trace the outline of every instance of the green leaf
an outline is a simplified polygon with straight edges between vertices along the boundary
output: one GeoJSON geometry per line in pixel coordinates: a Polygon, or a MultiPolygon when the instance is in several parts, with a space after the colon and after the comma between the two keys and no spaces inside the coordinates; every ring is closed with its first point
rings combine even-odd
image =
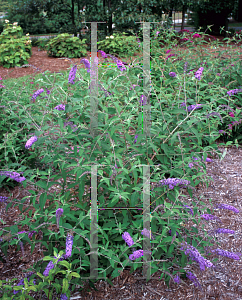
{"type": "Polygon", "coordinates": [[[46,203],[47,197],[47,193],[44,193],[40,195],[39,200],[40,208],[42,211],[46,203]]]}
{"type": "Polygon", "coordinates": [[[59,261],[58,264],[65,266],[69,271],[70,269],[70,264],[66,261],[59,261]]]}
{"type": "Polygon", "coordinates": [[[62,291],[62,293],[66,293],[68,290],[69,284],[67,279],[65,277],[63,280],[62,291]]]}
{"type": "Polygon", "coordinates": [[[71,272],[70,275],[73,277],[80,278],[80,275],[79,274],[75,272],[71,272]]]}

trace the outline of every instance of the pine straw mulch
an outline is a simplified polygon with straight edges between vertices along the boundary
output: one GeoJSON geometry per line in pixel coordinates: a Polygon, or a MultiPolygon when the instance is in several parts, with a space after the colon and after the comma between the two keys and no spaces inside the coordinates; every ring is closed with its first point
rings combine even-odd
{"type": "MultiPolygon", "coordinates": [[[[219,260],[217,264],[217,268],[213,271],[208,269],[204,272],[200,273],[199,268],[196,264],[192,264],[189,269],[196,275],[204,291],[201,291],[193,285],[190,280],[186,279],[177,287],[172,281],[169,290],[163,280],[151,279],[147,284],[144,279],[139,279],[142,275],[142,270],[138,269],[132,274],[129,274],[129,268],[126,268],[120,276],[112,280],[114,287],[109,286],[106,282],[99,280],[94,286],[100,291],[88,290],[88,285],[84,283],[84,289],[81,293],[76,289],[72,294],[71,299],[150,299],[242,299],[241,276],[241,261],[235,261],[228,258],[216,256],[219,260]]],[[[213,163],[206,163],[207,167],[207,174],[213,177],[214,182],[209,184],[209,188],[202,184],[197,187],[192,199],[201,199],[210,207],[209,198],[214,203],[226,203],[234,206],[241,211],[240,203],[241,189],[239,182],[242,174],[240,169],[240,165],[242,154],[242,150],[232,146],[221,163],[218,158],[209,157],[213,158],[213,163]]],[[[37,244],[31,256],[30,246],[26,244],[24,247],[24,256],[21,250],[17,251],[17,246],[9,246],[8,251],[8,258],[1,253],[4,259],[0,264],[0,280],[4,280],[14,278],[22,279],[25,270],[44,257],[43,253],[46,249],[37,244]]],[[[241,225],[240,215],[226,210],[217,210],[215,214],[222,220],[222,227],[235,230],[235,235],[230,235],[221,234],[216,238],[221,244],[221,249],[236,252],[242,252],[240,236],[241,232],[241,225]]],[[[45,51],[38,51],[38,48],[33,47],[33,54],[29,61],[29,63],[38,67],[43,71],[48,70],[55,72],[68,69],[70,66],[69,60],[65,61],[57,58],[48,58],[45,51]]],[[[17,207],[8,209],[7,214],[2,205],[1,218],[5,223],[0,225],[0,230],[13,225],[21,220],[20,213],[21,213],[17,207]]],[[[31,195],[27,190],[34,187],[29,185],[25,190],[21,185],[12,189],[10,193],[5,189],[0,189],[0,195],[9,197],[8,202],[13,201],[13,199],[21,200],[22,198],[31,195]]],[[[16,78],[35,73],[35,70],[31,68],[12,68],[12,70],[0,69],[1,78],[7,77],[16,78]]],[[[215,226],[215,221],[209,221],[205,228],[211,229],[211,225],[215,226]]],[[[57,231],[56,225],[52,225],[47,228],[53,231],[57,231]]],[[[162,272],[157,272],[151,276],[158,278],[162,272]]],[[[28,202],[26,199],[23,209],[29,207],[28,202]]],[[[27,225],[18,230],[29,230],[27,225]]],[[[186,227],[190,228],[193,224],[188,223],[186,227]]],[[[28,215],[30,208],[23,215],[28,215]]],[[[79,62],[81,58],[77,58],[75,62],[79,62]]],[[[183,193],[189,196],[185,189],[183,193]]],[[[209,259],[215,257],[214,255],[208,257],[209,259]]],[[[84,191],[88,191],[87,185],[84,191]]],[[[203,237],[203,232],[199,232],[203,237]]],[[[41,299],[47,299],[45,296],[41,299]]],[[[55,294],[53,299],[56,299],[55,294]]],[[[223,147],[220,148],[224,151],[223,147]]]]}

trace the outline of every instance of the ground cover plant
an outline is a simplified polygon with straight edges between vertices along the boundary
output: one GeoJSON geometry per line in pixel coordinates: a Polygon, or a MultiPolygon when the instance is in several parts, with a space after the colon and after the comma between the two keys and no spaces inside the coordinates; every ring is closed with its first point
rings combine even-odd
{"type": "MultiPolygon", "coordinates": [[[[7,255],[8,245],[16,245],[23,251],[28,242],[33,250],[37,241],[47,248],[44,261],[35,263],[20,283],[0,281],[0,294],[2,298],[26,299],[37,292],[40,299],[44,292],[50,300],[55,289],[62,299],[68,299],[74,287],[90,275],[90,193],[84,196],[84,185],[91,186],[91,165],[97,164],[98,212],[98,272],[100,277],[115,278],[127,266],[131,266],[131,272],[142,266],[142,256],[147,255],[142,248],[143,238],[151,239],[151,275],[161,269],[168,287],[171,279],[178,283],[188,277],[198,288],[202,285],[189,270],[189,265],[195,261],[202,271],[216,266],[216,260],[209,261],[209,252],[237,260],[241,259],[239,253],[232,253],[220,248],[218,243],[204,232],[204,236],[198,236],[198,229],[188,230],[183,226],[189,219],[202,228],[203,223],[213,219],[213,204],[200,210],[196,201],[182,203],[179,198],[185,188],[191,197],[193,190],[201,181],[207,183],[208,179],[205,173],[207,160],[212,163],[212,159],[208,157],[209,151],[214,150],[220,156],[215,140],[224,133],[230,133],[227,121],[239,122],[240,110],[234,106],[241,101],[242,84],[241,79],[241,62],[236,56],[222,61],[218,59],[204,61],[200,55],[195,61],[190,54],[179,57],[174,53],[181,43],[191,50],[201,51],[205,34],[181,32],[179,39],[168,39],[167,47],[159,47],[163,40],[159,35],[162,29],[158,27],[151,34],[151,93],[148,100],[143,94],[142,61],[138,59],[128,66],[111,54],[99,51],[113,67],[98,67],[98,134],[93,135],[90,125],[91,106],[90,101],[90,60],[80,58],[80,64],[84,64],[86,69],[78,69],[74,64],[69,73],[51,74],[47,72],[36,77],[35,82],[39,84],[38,89],[33,92],[32,82],[27,78],[24,87],[22,80],[1,80],[1,118],[0,128],[4,141],[1,145],[1,186],[5,187],[15,182],[24,186],[31,182],[38,190],[30,190],[32,196],[23,198],[20,203],[10,203],[2,196],[1,202],[6,202],[6,211],[13,206],[18,206],[21,212],[24,203],[28,201],[30,207],[29,216],[15,225],[0,231],[2,252],[7,255]],[[143,227],[143,217],[141,211],[143,207],[143,165],[149,165],[151,187],[150,191],[151,231],[143,227]],[[151,128],[149,137],[143,131],[143,116],[149,100],[151,108],[151,128]],[[51,186],[60,184],[61,179],[61,194],[49,193],[51,186]],[[18,230],[25,225],[30,226],[28,231],[18,230]],[[36,239],[36,234],[41,231],[42,239],[36,239]],[[134,209],[112,210],[117,207],[134,209]],[[47,228],[52,224],[52,230],[47,228]]],[[[239,213],[236,207],[221,204],[218,208],[239,213]]],[[[215,228],[222,234],[228,232],[229,228],[215,228]]],[[[218,43],[211,42],[211,46],[219,47],[218,43]]]]}

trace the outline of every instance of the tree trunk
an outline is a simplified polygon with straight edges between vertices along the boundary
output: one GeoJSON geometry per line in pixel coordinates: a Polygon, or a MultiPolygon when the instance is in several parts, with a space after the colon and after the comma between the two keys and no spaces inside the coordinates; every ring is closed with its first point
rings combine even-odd
{"type": "Polygon", "coordinates": [[[185,14],[185,13],[187,9],[185,5],[183,5],[182,12],[182,19],[181,30],[185,29],[184,28],[185,14]]]}
{"type": "Polygon", "coordinates": [[[71,3],[72,3],[71,10],[72,23],[74,31],[73,34],[74,32],[74,36],[77,36],[76,27],[75,29],[75,24],[74,9],[74,3],[75,5],[74,0],[72,0],[71,3]]]}
{"type": "Polygon", "coordinates": [[[109,35],[112,35],[113,31],[112,26],[112,20],[111,5],[111,0],[108,0],[108,12],[109,16],[108,25],[109,35]]]}
{"type": "Polygon", "coordinates": [[[239,0],[238,11],[237,17],[238,15],[237,20],[238,22],[242,22],[242,0],[239,0]]]}

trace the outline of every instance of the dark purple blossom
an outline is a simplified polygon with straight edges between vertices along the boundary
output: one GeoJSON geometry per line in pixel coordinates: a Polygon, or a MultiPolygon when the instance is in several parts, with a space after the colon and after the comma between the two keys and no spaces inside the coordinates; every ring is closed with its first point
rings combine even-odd
{"type": "Polygon", "coordinates": [[[174,189],[174,186],[177,186],[185,188],[189,183],[190,185],[190,181],[176,178],[167,178],[169,179],[164,179],[160,181],[159,182],[158,186],[165,185],[169,185],[170,190],[171,189],[174,189]]]}
{"type": "MultiPolygon", "coordinates": [[[[51,261],[50,260],[44,272],[43,271],[43,275],[47,277],[49,275],[49,271],[54,268],[55,264],[54,266],[54,263],[51,261]]],[[[56,262],[62,261],[64,258],[62,257],[56,262]]],[[[58,257],[54,257],[55,259],[58,257]]]]}
{"type": "Polygon", "coordinates": [[[32,144],[38,140],[37,136],[34,136],[30,138],[27,142],[25,146],[26,149],[29,149],[32,145],[32,144]]]}
{"type": "Polygon", "coordinates": [[[138,135],[135,135],[134,143],[138,142],[137,141],[138,135]]]}
{"type": "Polygon", "coordinates": [[[129,247],[131,247],[134,243],[132,238],[128,232],[124,232],[122,235],[122,237],[129,247]]]}
{"type": "Polygon", "coordinates": [[[147,97],[145,95],[141,95],[140,98],[139,103],[142,105],[146,105],[147,103],[147,97]]]}
{"type": "Polygon", "coordinates": [[[107,58],[107,54],[103,51],[102,50],[98,50],[98,52],[100,52],[103,58],[107,58]]]}
{"type": "MultiPolygon", "coordinates": [[[[29,277],[33,274],[35,273],[31,272],[24,277],[27,278],[27,279],[29,283],[30,279],[29,277]]],[[[20,280],[20,281],[17,286],[22,286],[20,285],[24,286],[24,279],[20,280]]],[[[13,294],[17,295],[16,294],[20,292],[20,290],[15,290],[14,289],[13,294]]],[[[36,279],[33,280],[34,286],[36,283],[36,279]]]]}
{"type": "Polygon", "coordinates": [[[188,62],[185,62],[184,67],[184,73],[186,73],[187,72],[188,62]]]}
{"type": "Polygon", "coordinates": [[[74,84],[74,82],[76,74],[77,69],[77,65],[74,65],[71,69],[69,74],[68,83],[73,84],[74,84]]]}
{"type": "Polygon", "coordinates": [[[60,299],[61,300],[68,300],[68,298],[66,294],[64,293],[65,294],[61,294],[60,299]]]}
{"type": "Polygon", "coordinates": [[[192,216],[193,214],[193,209],[187,205],[182,204],[184,205],[183,206],[189,209],[189,212],[192,216]]]}

